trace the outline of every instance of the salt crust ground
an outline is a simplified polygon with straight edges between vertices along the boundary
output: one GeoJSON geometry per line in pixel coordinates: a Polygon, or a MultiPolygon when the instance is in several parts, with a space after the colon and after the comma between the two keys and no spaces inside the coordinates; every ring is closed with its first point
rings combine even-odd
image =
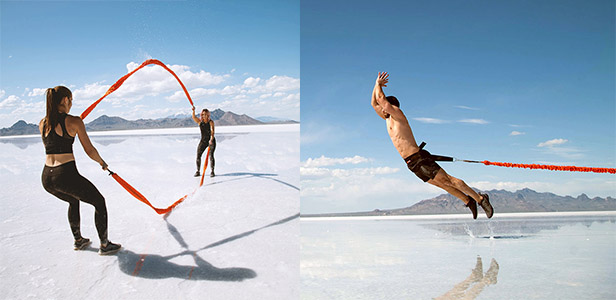
{"type": "Polygon", "coordinates": [[[94,144],[113,170],[144,194],[155,206],[164,207],[186,194],[192,194],[168,216],[161,216],[131,196],[95,163],[87,158],[77,141],[74,148],[79,172],[94,183],[106,198],[109,215],[109,238],[124,245],[123,250],[114,256],[104,257],[97,254],[99,244],[93,222],[93,208],[85,203],[81,205],[82,234],[94,240],[92,246],[84,251],[74,251],[66,215],[67,205],[44,191],[39,180],[44,160],[44,151],[38,136],[3,138],[0,144],[0,200],[2,204],[0,236],[0,298],[8,299],[299,299],[299,125],[277,125],[273,126],[238,126],[217,128],[216,177],[206,179],[204,186],[198,189],[198,179],[192,176],[195,170],[195,152],[199,137],[197,129],[105,132],[91,134],[94,144]]]}

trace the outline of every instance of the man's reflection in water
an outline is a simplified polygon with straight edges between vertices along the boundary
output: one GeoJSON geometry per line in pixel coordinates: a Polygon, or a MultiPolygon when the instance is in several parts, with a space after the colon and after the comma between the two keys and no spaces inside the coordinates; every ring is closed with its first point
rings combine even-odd
{"type": "Polygon", "coordinates": [[[478,255],[475,267],[467,278],[457,284],[450,290],[443,295],[433,299],[439,300],[456,299],[475,299],[483,290],[488,285],[493,285],[497,283],[497,279],[499,268],[499,266],[495,259],[492,259],[489,269],[484,274],[483,271],[482,259],[478,255]]]}

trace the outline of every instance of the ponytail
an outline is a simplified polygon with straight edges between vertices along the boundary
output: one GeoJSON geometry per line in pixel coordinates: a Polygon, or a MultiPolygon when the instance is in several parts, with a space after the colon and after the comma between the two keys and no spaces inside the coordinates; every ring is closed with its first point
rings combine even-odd
{"type": "Polygon", "coordinates": [[[57,109],[64,97],[72,98],[72,94],[70,90],[63,86],[57,86],[53,88],[48,88],[46,91],[46,115],[44,119],[43,126],[43,136],[49,131],[54,129],[57,126],[60,113],[57,109]]]}

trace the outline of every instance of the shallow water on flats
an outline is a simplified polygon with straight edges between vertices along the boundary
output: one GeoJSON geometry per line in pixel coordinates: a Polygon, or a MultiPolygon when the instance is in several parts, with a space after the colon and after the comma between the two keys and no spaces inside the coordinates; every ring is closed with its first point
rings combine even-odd
{"type": "Polygon", "coordinates": [[[453,217],[414,217],[406,219],[339,218],[335,219],[301,218],[301,299],[616,299],[616,212],[603,213],[559,214],[509,214],[488,219],[482,218],[476,220],[453,217]]]}

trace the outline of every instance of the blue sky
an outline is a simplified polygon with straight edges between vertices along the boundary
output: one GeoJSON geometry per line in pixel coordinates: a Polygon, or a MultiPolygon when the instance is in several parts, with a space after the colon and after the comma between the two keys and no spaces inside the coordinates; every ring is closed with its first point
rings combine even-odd
{"type": "MultiPolygon", "coordinates": [[[[301,69],[302,213],[353,211],[405,207],[443,193],[440,189],[425,184],[409,172],[387,135],[384,121],[377,116],[370,105],[370,96],[378,71],[388,71],[391,76],[384,94],[397,96],[419,143],[426,140],[429,152],[463,159],[605,167],[616,167],[615,32],[614,1],[378,1],[354,1],[351,9],[347,0],[319,1],[301,1],[301,69]]],[[[542,192],[550,192],[562,195],[616,196],[616,179],[614,175],[513,169],[456,162],[441,164],[447,172],[482,190],[501,189],[513,191],[526,187],[542,192]]]]}
{"type": "MultiPolygon", "coordinates": [[[[44,89],[62,84],[72,89],[74,94],[73,114],[79,114],[91,103],[103,95],[107,88],[122,76],[149,58],[159,59],[172,68],[185,83],[197,107],[219,108],[255,117],[268,116],[299,120],[299,1],[270,0],[257,2],[251,1],[1,1],[0,104],[0,127],[8,127],[20,119],[36,124],[44,114],[44,89]]],[[[129,119],[164,117],[179,113],[190,114],[190,106],[187,100],[179,95],[180,87],[162,68],[154,66],[138,72],[125,83],[123,87],[100,104],[89,117],[90,121],[103,114],[119,116],[129,119]]]]}

